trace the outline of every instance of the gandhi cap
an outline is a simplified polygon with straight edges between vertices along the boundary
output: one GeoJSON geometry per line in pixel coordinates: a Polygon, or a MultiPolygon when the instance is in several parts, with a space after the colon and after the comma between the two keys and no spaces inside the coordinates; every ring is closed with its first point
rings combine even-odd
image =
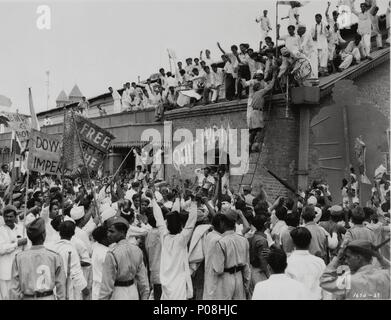
{"type": "Polygon", "coordinates": [[[340,206],[338,205],[334,205],[327,210],[329,210],[331,215],[333,216],[337,216],[341,214],[343,210],[344,209],[340,206]]]}
{"type": "Polygon", "coordinates": [[[6,205],[3,210],[3,215],[4,215],[10,212],[14,212],[16,214],[18,212],[17,208],[13,205],[6,205]]]}

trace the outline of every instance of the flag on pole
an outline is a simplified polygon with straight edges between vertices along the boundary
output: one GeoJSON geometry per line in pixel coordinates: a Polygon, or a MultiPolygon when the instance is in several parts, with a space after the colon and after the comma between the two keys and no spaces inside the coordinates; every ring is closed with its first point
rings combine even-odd
{"type": "Polygon", "coordinates": [[[175,51],[172,49],[167,49],[168,54],[169,58],[175,61],[177,58],[175,51]]]}
{"type": "Polygon", "coordinates": [[[291,3],[296,3],[297,8],[298,7],[302,7],[308,4],[309,3],[311,2],[309,1],[277,1],[277,4],[280,5],[291,5],[291,3]]]}
{"type": "Polygon", "coordinates": [[[38,120],[34,109],[32,95],[31,88],[29,88],[29,105],[31,117],[31,128],[36,130],[39,131],[40,131],[40,128],[38,120]]]}
{"type": "Polygon", "coordinates": [[[11,146],[10,148],[12,153],[14,152],[15,154],[20,155],[22,150],[23,149],[20,141],[14,130],[12,130],[11,142],[11,146]]]}
{"type": "Polygon", "coordinates": [[[12,103],[11,99],[9,99],[9,98],[5,96],[0,94],[0,107],[11,107],[12,103]]]}

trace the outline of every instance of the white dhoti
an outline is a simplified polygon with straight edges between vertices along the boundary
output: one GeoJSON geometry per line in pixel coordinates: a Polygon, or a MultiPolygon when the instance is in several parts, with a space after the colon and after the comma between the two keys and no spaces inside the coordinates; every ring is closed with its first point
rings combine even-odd
{"type": "Polygon", "coordinates": [[[307,56],[308,59],[310,63],[311,67],[311,78],[314,79],[318,79],[318,51],[311,51],[307,56]]]}
{"type": "Polygon", "coordinates": [[[381,33],[377,33],[376,36],[376,40],[377,48],[382,48],[383,44],[382,43],[382,37],[381,33]]]}
{"type": "Polygon", "coordinates": [[[266,31],[261,28],[260,37],[260,41],[264,42],[266,37],[269,35],[269,31],[266,31]]]}
{"type": "Polygon", "coordinates": [[[362,38],[361,42],[363,45],[366,56],[369,56],[371,51],[371,35],[369,34],[361,34],[362,38]]]}
{"type": "Polygon", "coordinates": [[[0,280],[0,300],[9,300],[10,298],[10,294],[11,280],[0,280]]]}
{"type": "Polygon", "coordinates": [[[211,101],[214,102],[216,102],[219,96],[219,89],[211,89],[212,95],[211,101]]]}
{"type": "Polygon", "coordinates": [[[328,47],[328,60],[331,61],[333,60],[335,53],[335,44],[330,44],[328,47]]]}
{"type": "Polygon", "coordinates": [[[328,48],[326,47],[322,47],[324,48],[318,48],[318,59],[320,68],[326,69],[327,68],[328,58],[328,48]]]}
{"type": "Polygon", "coordinates": [[[114,287],[114,289],[113,293],[111,297],[111,300],[139,300],[139,296],[136,284],[133,284],[133,285],[126,287],[114,287]]]}

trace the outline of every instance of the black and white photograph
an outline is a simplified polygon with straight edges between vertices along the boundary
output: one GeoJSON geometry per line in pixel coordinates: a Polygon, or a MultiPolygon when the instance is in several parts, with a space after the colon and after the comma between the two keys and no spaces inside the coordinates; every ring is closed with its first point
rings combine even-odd
{"type": "Polygon", "coordinates": [[[0,1],[0,300],[150,300],[137,311],[148,319],[242,317],[245,308],[239,301],[258,300],[245,307],[253,309],[270,300],[390,300],[390,0],[305,0],[293,1],[265,0],[45,0],[0,1]]]}

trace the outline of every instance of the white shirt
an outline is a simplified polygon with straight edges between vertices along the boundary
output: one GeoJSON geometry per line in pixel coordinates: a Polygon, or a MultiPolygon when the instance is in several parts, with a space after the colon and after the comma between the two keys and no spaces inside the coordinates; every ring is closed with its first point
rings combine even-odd
{"type": "Polygon", "coordinates": [[[133,195],[137,193],[137,191],[132,188],[128,190],[127,190],[124,198],[127,199],[131,201],[133,201],[132,199],[133,195]]]}
{"type": "Polygon", "coordinates": [[[0,226],[0,280],[11,280],[11,274],[12,266],[16,253],[21,251],[22,247],[18,247],[17,243],[18,237],[22,238],[23,230],[21,226],[16,223],[14,229],[10,229],[7,225],[0,226]]]}
{"type": "Polygon", "coordinates": [[[300,52],[302,52],[308,59],[313,53],[317,53],[317,48],[316,44],[313,40],[309,32],[307,31],[300,37],[301,36],[298,37],[299,47],[300,52]]]}
{"type": "Polygon", "coordinates": [[[311,296],[309,291],[303,284],[296,280],[290,278],[284,274],[272,274],[268,280],[257,282],[253,293],[252,300],[308,300],[311,296]]]}
{"type": "Polygon", "coordinates": [[[326,50],[328,46],[327,38],[328,34],[328,30],[326,29],[327,23],[322,22],[319,24],[315,24],[311,31],[312,37],[316,37],[315,36],[316,33],[317,41],[314,41],[315,44],[318,49],[321,49],[326,50]]]}
{"type": "Polygon", "coordinates": [[[319,284],[319,280],[324,271],[326,266],[322,258],[310,254],[308,250],[294,250],[288,258],[287,261],[288,265],[284,273],[291,278],[296,280],[302,283],[311,293],[313,299],[320,300],[322,297],[321,291],[322,292],[321,288],[319,284]]]}
{"type": "Polygon", "coordinates": [[[75,235],[73,236],[81,240],[84,244],[87,250],[90,255],[92,254],[92,247],[90,239],[89,241],[89,236],[86,231],[76,226],[75,231],[75,235]]]}
{"type": "Polygon", "coordinates": [[[372,26],[370,10],[365,11],[364,13],[360,12],[359,12],[354,9],[353,12],[357,15],[358,19],[358,26],[357,33],[361,34],[362,35],[367,34],[371,34],[371,30],[372,26]]]}
{"type": "Polygon", "coordinates": [[[293,54],[297,53],[299,50],[299,36],[295,34],[294,36],[290,36],[289,34],[279,38],[282,40],[285,40],[285,45],[288,50],[293,54]]]}
{"type": "Polygon", "coordinates": [[[81,291],[87,286],[87,282],[84,276],[83,272],[81,268],[79,255],[74,247],[70,241],[62,239],[60,240],[52,246],[52,250],[56,251],[61,257],[63,261],[65,275],[67,275],[68,269],[68,253],[71,252],[70,267],[70,277],[72,280],[69,289],[70,289],[69,294],[71,300],[80,299],[81,295],[81,291]]]}
{"type": "Polygon", "coordinates": [[[224,82],[224,73],[222,69],[221,68],[217,68],[217,70],[215,73],[212,69],[211,71],[214,75],[214,86],[216,87],[222,85],[224,82]]]}
{"type": "Polygon", "coordinates": [[[93,281],[101,282],[102,280],[102,276],[103,266],[105,259],[107,251],[108,253],[109,248],[97,242],[94,242],[92,246],[93,247],[92,260],[92,265],[93,281]]]}
{"type": "Polygon", "coordinates": [[[260,22],[261,29],[266,32],[267,32],[272,29],[271,28],[270,19],[267,17],[261,16],[256,19],[256,20],[258,23],[260,22]]]}

